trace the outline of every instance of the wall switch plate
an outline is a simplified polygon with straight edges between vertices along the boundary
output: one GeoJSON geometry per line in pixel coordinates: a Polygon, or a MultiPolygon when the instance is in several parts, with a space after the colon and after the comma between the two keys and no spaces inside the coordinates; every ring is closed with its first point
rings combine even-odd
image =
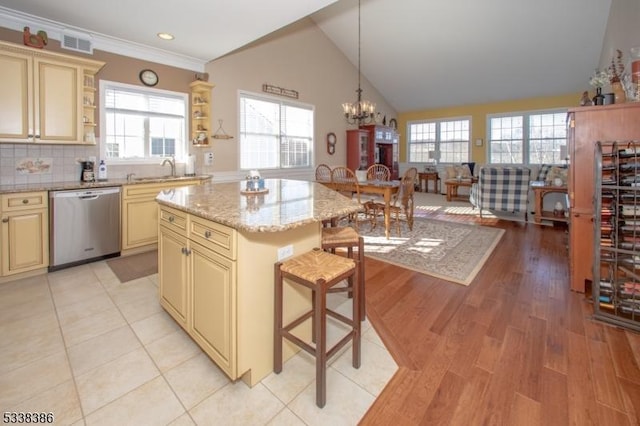
{"type": "Polygon", "coordinates": [[[278,261],[282,260],[289,257],[293,256],[293,247],[292,245],[288,245],[278,249],[278,261]]]}
{"type": "Polygon", "coordinates": [[[204,153],[204,161],[205,165],[209,166],[212,165],[214,156],[212,152],[208,152],[204,153]]]}

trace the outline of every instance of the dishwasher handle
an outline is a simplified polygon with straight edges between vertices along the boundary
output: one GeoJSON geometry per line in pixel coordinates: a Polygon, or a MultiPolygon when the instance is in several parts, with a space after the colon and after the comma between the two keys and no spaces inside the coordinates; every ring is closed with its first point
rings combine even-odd
{"type": "Polygon", "coordinates": [[[91,200],[95,199],[103,195],[120,193],[120,187],[108,187],[106,188],[102,188],[83,190],[70,190],[50,191],[49,194],[50,198],[54,199],[57,198],[75,198],[91,200]]]}

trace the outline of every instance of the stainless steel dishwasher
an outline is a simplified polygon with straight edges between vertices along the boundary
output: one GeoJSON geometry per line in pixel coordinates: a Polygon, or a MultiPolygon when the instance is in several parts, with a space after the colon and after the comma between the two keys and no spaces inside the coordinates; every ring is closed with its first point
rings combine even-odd
{"type": "Polygon", "coordinates": [[[120,187],[106,187],[83,190],[65,190],[49,192],[50,204],[50,271],[59,269],[98,259],[120,255],[120,187]]]}

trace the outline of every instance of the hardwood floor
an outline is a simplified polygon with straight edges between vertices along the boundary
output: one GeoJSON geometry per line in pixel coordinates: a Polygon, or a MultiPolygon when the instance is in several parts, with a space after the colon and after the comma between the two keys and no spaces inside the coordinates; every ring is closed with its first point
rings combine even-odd
{"type": "MultiPolygon", "coordinates": [[[[451,283],[368,258],[366,264],[367,310],[370,320],[399,366],[399,370],[360,422],[364,425],[640,425],[640,335],[591,320],[592,306],[584,295],[569,291],[568,275],[567,236],[563,228],[488,219],[484,218],[482,225],[501,227],[506,230],[503,239],[473,283],[467,287],[451,283]]],[[[474,221],[471,216],[439,215],[434,218],[445,220],[474,221]]]]}

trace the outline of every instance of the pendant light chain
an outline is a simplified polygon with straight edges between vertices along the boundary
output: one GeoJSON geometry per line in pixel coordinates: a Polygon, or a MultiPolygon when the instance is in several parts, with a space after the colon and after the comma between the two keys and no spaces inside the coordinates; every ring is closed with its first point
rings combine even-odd
{"type": "Polygon", "coordinates": [[[358,124],[358,125],[370,123],[374,121],[376,115],[375,110],[376,104],[371,102],[362,100],[361,75],[361,0],[358,0],[358,78],[357,101],[354,103],[344,103],[342,104],[346,120],[350,124],[358,124]]]}

